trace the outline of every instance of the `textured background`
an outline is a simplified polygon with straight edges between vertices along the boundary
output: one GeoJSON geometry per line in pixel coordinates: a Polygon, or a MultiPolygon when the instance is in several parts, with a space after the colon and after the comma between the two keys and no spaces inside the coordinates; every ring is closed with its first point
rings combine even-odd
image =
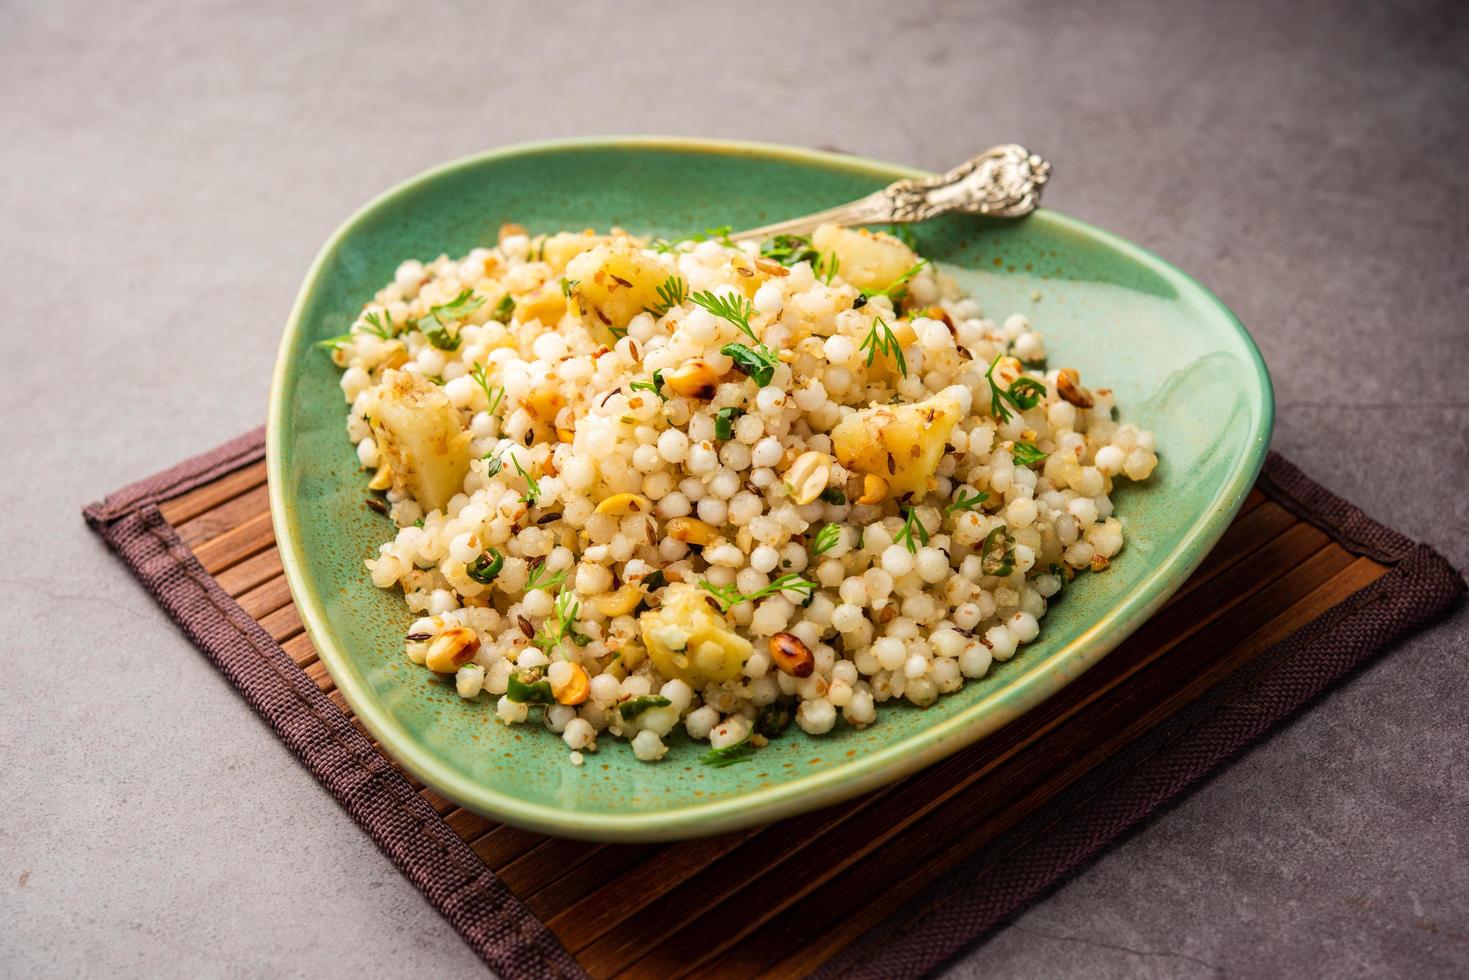
{"type": "MultiPolygon", "coordinates": [[[[261,422],[279,327],[314,251],[345,215],[389,184],[450,157],[514,141],[578,134],[657,132],[834,145],[870,156],[941,169],[996,141],[1024,141],[1058,164],[1046,203],[1138,241],[1204,279],[1250,326],[1275,374],[1280,410],[1275,445],[1337,492],[1469,566],[1469,395],[1465,300],[1469,295],[1469,25],[1463,4],[1134,3],[1078,9],[1055,2],[803,4],[488,4],[100,3],[0,0],[0,330],[17,351],[0,391],[9,474],[0,524],[0,633],[8,639],[0,664],[0,975],[436,975],[473,973],[478,963],[84,529],[78,511],[85,502],[261,422]]],[[[1019,917],[952,967],[954,976],[1463,975],[1469,971],[1469,620],[1464,611],[1407,643],[1019,917]]]]}

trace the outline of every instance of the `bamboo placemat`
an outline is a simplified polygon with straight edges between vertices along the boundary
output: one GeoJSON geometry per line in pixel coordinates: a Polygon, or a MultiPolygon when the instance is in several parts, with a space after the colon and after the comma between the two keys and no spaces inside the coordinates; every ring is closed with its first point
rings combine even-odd
{"type": "Polygon", "coordinates": [[[1464,581],[1439,555],[1370,520],[1273,455],[1242,511],[1203,565],[1164,608],[1098,665],[1045,704],[972,746],[895,785],[838,806],[756,829],[669,845],[609,845],[545,838],[466,811],[423,787],[378,754],[320,663],[291,601],[272,533],[261,435],[256,432],[93,505],[86,515],[146,586],[381,846],[491,966],[505,976],[576,975],[643,977],[794,975],[816,972],[888,976],[918,975],[941,962],[1398,636],[1440,611],[1462,593],[1464,581]]]}

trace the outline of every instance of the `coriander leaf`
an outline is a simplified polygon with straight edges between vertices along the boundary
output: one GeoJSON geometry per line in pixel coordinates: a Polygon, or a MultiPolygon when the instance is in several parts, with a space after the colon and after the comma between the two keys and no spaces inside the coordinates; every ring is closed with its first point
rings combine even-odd
{"type": "Polygon", "coordinates": [[[944,513],[949,514],[959,511],[973,510],[978,508],[981,504],[989,498],[989,493],[981,491],[976,492],[971,496],[966,497],[964,492],[966,488],[961,487],[955,500],[945,507],[944,513]]]}
{"type": "Polygon", "coordinates": [[[715,421],[715,434],[717,439],[727,441],[733,438],[733,421],[746,413],[743,408],[731,407],[723,407],[716,412],[715,421]]]}
{"type": "Polygon", "coordinates": [[[887,323],[880,317],[876,317],[866,337],[858,349],[867,351],[866,366],[871,367],[879,353],[892,357],[901,376],[907,377],[907,365],[900,343],[887,323]]]}
{"type": "Polygon", "coordinates": [[[833,251],[819,254],[813,262],[813,272],[820,281],[829,285],[836,276],[840,265],[839,259],[833,251]]]}
{"type": "Polygon", "coordinates": [[[733,244],[729,237],[733,229],[731,225],[725,225],[706,229],[702,235],[693,235],[692,240],[697,242],[714,239],[731,248],[733,244]]]}
{"type": "Polygon", "coordinates": [[[534,644],[548,654],[564,639],[569,639],[578,646],[584,646],[591,640],[575,628],[580,609],[580,605],[574,593],[563,590],[557,596],[554,602],[552,616],[546,620],[541,631],[533,639],[534,644]]]}
{"type": "Polygon", "coordinates": [[[516,307],[516,303],[512,297],[507,293],[497,304],[492,314],[492,318],[502,323],[509,323],[516,307]]]}
{"type": "Polygon", "coordinates": [[[880,290],[870,289],[859,290],[862,296],[869,299],[881,295],[897,300],[907,292],[907,285],[929,262],[925,259],[920,259],[917,263],[905,270],[891,283],[885,288],[880,290]]]}
{"type": "Polygon", "coordinates": [[[529,506],[536,506],[541,491],[538,482],[527,472],[523,469],[516,456],[512,454],[512,462],[517,474],[524,478],[527,484],[527,489],[521,500],[529,506]]]}
{"type": "Polygon", "coordinates": [[[1035,379],[1027,376],[1020,376],[1006,388],[1002,388],[992,375],[1001,355],[997,355],[984,374],[991,391],[991,414],[1002,422],[1008,421],[1011,417],[1011,413],[1006,407],[1006,403],[1021,411],[1034,408],[1047,393],[1046,385],[1035,379]]]}
{"type": "Polygon", "coordinates": [[[712,595],[725,611],[741,602],[752,601],[787,590],[801,592],[810,598],[818,587],[816,583],[804,579],[795,573],[788,573],[779,577],[763,588],[749,594],[742,594],[733,586],[717,586],[705,580],[700,580],[698,584],[712,595]]]}
{"type": "Polygon", "coordinates": [[[1043,452],[1030,442],[1017,442],[1012,445],[1011,454],[1015,463],[1025,466],[1030,466],[1045,460],[1049,454],[1043,452]]]}
{"type": "Polygon", "coordinates": [[[700,580],[698,584],[712,595],[721,606],[724,612],[745,599],[734,585],[718,586],[705,580],[700,580]]]}
{"type": "Polygon", "coordinates": [[[430,315],[443,322],[461,319],[485,305],[485,299],[474,294],[471,289],[464,289],[452,300],[447,303],[436,305],[430,307],[430,315]]]}
{"type": "Polygon", "coordinates": [[[1033,378],[1022,376],[1015,381],[1009,388],[1010,400],[1017,407],[1023,410],[1027,410],[1036,406],[1047,394],[1047,388],[1043,383],[1033,378]]]}
{"type": "Polygon", "coordinates": [[[847,502],[846,494],[840,489],[835,487],[828,487],[822,491],[819,497],[823,502],[834,505],[845,505],[847,502]]]}
{"type": "Polygon", "coordinates": [[[689,300],[715,316],[724,319],[737,327],[753,340],[759,341],[749,322],[755,311],[752,302],[743,296],[737,294],[722,296],[709,291],[704,291],[688,296],[689,300]]]}
{"type": "Polygon", "coordinates": [[[687,296],[686,282],[679,276],[673,274],[661,284],[656,291],[661,301],[659,305],[649,310],[655,317],[661,317],[665,315],[673,308],[682,304],[687,296]]]}
{"type": "Polygon", "coordinates": [[[385,340],[391,339],[396,335],[396,331],[387,312],[372,311],[364,315],[364,331],[371,333],[385,340]]]}
{"type": "Polygon", "coordinates": [[[667,401],[669,396],[662,392],[663,381],[662,370],[654,370],[651,381],[634,381],[628,386],[633,390],[645,390],[654,394],[662,401],[667,401]]]}
{"type": "Polygon", "coordinates": [[[548,591],[561,585],[568,576],[568,570],[564,569],[554,572],[548,572],[545,566],[542,562],[536,565],[531,571],[523,591],[527,592],[539,589],[548,591]]]}
{"type": "Polygon", "coordinates": [[[461,341],[457,333],[449,333],[448,323],[464,318],[485,304],[484,298],[475,295],[472,290],[464,289],[454,299],[447,303],[431,306],[429,314],[416,321],[416,328],[421,331],[432,346],[441,350],[454,351],[459,348],[461,341]]]}
{"type": "Polygon", "coordinates": [[[737,343],[723,345],[721,352],[733,360],[737,368],[763,387],[769,384],[779,363],[778,355],[762,344],[752,347],[737,343]]]}
{"type": "Polygon", "coordinates": [[[1008,422],[1012,416],[1005,403],[1009,397],[1008,391],[1000,387],[993,377],[993,372],[1001,356],[997,354],[985,373],[985,378],[991,391],[991,397],[990,410],[992,415],[1001,422],[1008,422]]]}
{"type": "Polygon", "coordinates": [[[818,556],[836,546],[841,533],[841,527],[834,523],[828,523],[821,528],[815,536],[811,549],[813,555],[818,556]]]}
{"type": "Polygon", "coordinates": [[[435,348],[449,352],[457,350],[461,342],[460,337],[456,334],[451,334],[445,326],[433,326],[440,322],[432,317],[424,317],[418,321],[418,326],[430,344],[435,348]]]}
{"type": "Polygon", "coordinates": [[[472,378],[486,394],[488,404],[487,411],[489,415],[495,415],[505,395],[505,391],[503,387],[490,384],[488,380],[485,366],[481,364],[476,364],[471,368],[469,373],[472,378]]]}
{"type": "Polygon", "coordinates": [[[788,234],[775,236],[762,244],[760,252],[761,256],[775,261],[786,266],[792,266],[802,261],[811,261],[817,258],[818,254],[811,246],[810,236],[788,234]]]}
{"type": "Polygon", "coordinates": [[[501,455],[492,451],[481,458],[489,461],[486,470],[486,477],[492,477],[499,473],[503,465],[503,460],[501,455]]]}
{"type": "Polygon", "coordinates": [[[912,553],[916,553],[919,544],[927,545],[929,541],[929,535],[924,525],[917,517],[915,507],[908,506],[905,522],[902,528],[894,538],[895,543],[902,543],[912,553]]]}

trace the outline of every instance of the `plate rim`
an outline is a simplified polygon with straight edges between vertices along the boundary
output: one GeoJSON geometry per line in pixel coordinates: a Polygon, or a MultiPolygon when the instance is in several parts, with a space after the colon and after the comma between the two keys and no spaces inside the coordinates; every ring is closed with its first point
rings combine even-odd
{"type": "Polygon", "coordinates": [[[338,646],[305,568],[295,507],[286,498],[282,474],[287,398],[285,380],[299,352],[303,313],[331,257],[358,226],[389,201],[450,174],[498,160],[531,155],[606,149],[640,149],[746,156],[795,162],[888,179],[928,177],[928,171],[853,155],[762,142],[667,136],[642,135],[579,137],[518,143],[462,156],[398,182],[354,211],[328,238],[309,267],[288,315],[273,369],[266,432],[266,462],[272,523],[285,577],[306,632],[336,686],[365,727],[394,758],[423,783],[463,807],[510,824],[547,834],[622,843],[665,841],[723,833],[836,803],[909,775],[986,736],[1051,697],[1101,659],[1143,623],[1198,567],[1240,508],[1264,463],[1274,422],[1274,390],[1260,350],[1235,313],[1199,281],[1148,250],[1086,222],[1045,208],[1027,217],[1099,240],[1162,276],[1195,291],[1232,325],[1250,358],[1259,392],[1259,413],[1250,443],[1203,513],[1150,572],[1099,619],[1006,692],[1003,705],[996,692],[959,713],[906,738],[833,767],[715,801],[684,804],[647,813],[614,814],[570,810],[519,799],[450,769],[436,753],[424,750],[350,668],[348,652],[338,646]]]}

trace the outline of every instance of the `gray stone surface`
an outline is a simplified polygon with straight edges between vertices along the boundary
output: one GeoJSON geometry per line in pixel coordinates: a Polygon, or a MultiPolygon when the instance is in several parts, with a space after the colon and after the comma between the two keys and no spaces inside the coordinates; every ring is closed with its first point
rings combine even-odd
{"type": "MultiPolygon", "coordinates": [[[[1468,26],[1462,4],[1250,4],[866,3],[835,10],[812,4],[497,4],[92,3],[7,0],[0,4],[0,255],[6,299],[1,329],[17,355],[0,386],[6,456],[0,656],[0,975],[459,975],[478,963],[81,526],[80,505],[260,422],[279,328],[314,251],[346,213],[390,183],[449,157],[516,140],[608,132],[673,132],[839,147],[939,169],[994,141],[1020,139],[1058,163],[1047,203],[1132,238],[1197,274],[1237,310],[1262,345],[1279,389],[1278,447],[1340,493],[1469,566],[1465,296],[1469,295],[1468,26]]],[[[1464,663],[1469,622],[1464,611],[1409,641],[1029,910],[951,968],[954,976],[1463,975],[1469,971],[1469,694],[1464,663]]]]}

